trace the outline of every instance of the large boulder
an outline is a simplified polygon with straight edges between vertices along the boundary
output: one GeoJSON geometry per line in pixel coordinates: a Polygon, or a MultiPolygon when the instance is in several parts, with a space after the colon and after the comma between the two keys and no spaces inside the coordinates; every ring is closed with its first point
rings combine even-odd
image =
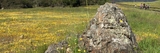
{"type": "Polygon", "coordinates": [[[87,28],[83,34],[79,36],[79,47],[82,48],[87,49],[85,50],[89,53],[137,53],[135,49],[136,47],[137,49],[137,44],[134,33],[132,31],[127,21],[126,17],[120,8],[117,7],[116,4],[108,3],[103,4],[105,5],[101,5],[98,9],[96,14],[94,18],[92,19],[91,20],[87,28]]]}

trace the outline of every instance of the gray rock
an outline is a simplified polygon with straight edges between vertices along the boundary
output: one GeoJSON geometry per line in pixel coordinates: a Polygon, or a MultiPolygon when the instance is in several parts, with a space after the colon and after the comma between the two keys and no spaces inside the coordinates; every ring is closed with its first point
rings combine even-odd
{"type": "MultiPolygon", "coordinates": [[[[59,49],[63,49],[61,48],[66,49],[67,49],[68,43],[66,41],[62,41],[54,44],[50,44],[52,45],[48,46],[48,49],[44,52],[47,53],[60,53],[59,50],[59,49]]],[[[66,51],[65,50],[65,52],[66,52],[66,51]]]]}
{"type": "Polygon", "coordinates": [[[88,53],[137,53],[137,50],[134,49],[137,48],[137,44],[134,33],[132,31],[130,27],[124,14],[121,9],[116,6],[116,4],[107,3],[99,7],[95,16],[90,22],[88,26],[86,31],[81,35],[80,34],[79,41],[79,46],[80,48],[84,48],[86,49],[88,53]]]}

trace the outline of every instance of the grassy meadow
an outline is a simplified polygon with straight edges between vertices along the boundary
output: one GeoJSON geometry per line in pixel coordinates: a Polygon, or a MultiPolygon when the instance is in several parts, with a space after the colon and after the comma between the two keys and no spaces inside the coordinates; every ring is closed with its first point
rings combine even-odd
{"type": "MultiPolygon", "coordinates": [[[[77,34],[81,34],[86,27],[86,26],[91,18],[93,18],[96,13],[97,9],[100,6],[98,5],[92,5],[94,6],[82,7],[78,7],[72,8],[68,7],[62,8],[58,7],[52,8],[46,7],[48,8],[38,8],[18,9],[8,9],[0,10],[0,53],[44,53],[44,52],[50,44],[60,42],[58,41],[65,40],[67,36],[68,37],[70,38],[66,40],[68,40],[70,45],[69,45],[74,51],[74,53],[83,53],[86,51],[76,48],[77,40],[76,36],[77,34]]],[[[160,24],[159,26],[160,20],[160,12],[150,11],[141,9],[133,8],[129,8],[124,6],[118,5],[123,11],[124,12],[131,27],[133,31],[136,35],[137,40],[139,47],[139,53],[160,53],[160,28],[160,24]]],[[[158,7],[159,1],[155,1],[157,2],[149,2],[156,7],[158,7]]],[[[132,4],[133,3],[129,3],[125,2],[128,4],[132,4]]]]}
{"type": "Polygon", "coordinates": [[[30,53],[44,53],[44,52],[47,48],[49,44],[55,43],[59,41],[64,40],[66,36],[77,35],[75,34],[81,33],[85,29],[86,25],[92,16],[89,15],[94,15],[96,12],[96,8],[90,9],[87,13],[87,9],[86,7],[68,8],[62,8],[56,7],[58,8],[43,8],[25,9],[12,9],[0,10],[0,46],[0,53],[23,53],[21,52],[30,53]],[[90,14],[87,14],[88,13],[90,14]]]}

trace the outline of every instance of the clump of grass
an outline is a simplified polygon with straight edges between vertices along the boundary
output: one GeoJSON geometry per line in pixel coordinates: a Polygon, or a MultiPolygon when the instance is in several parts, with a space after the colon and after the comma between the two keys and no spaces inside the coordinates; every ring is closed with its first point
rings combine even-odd
{"type": "Polygon", "coordinates": [[[144,39],[139,42],[139,47],[141,52],[144,53],[159,53],[160,51],[159,52],[160,48],[160,45],[159,47],[160,42],[159,39],[157,39],[148,37],[144,39]]]}

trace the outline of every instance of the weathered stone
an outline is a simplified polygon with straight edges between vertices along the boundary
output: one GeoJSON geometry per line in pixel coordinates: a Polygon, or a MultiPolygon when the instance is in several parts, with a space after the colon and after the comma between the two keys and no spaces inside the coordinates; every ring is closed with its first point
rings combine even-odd
{"type": "Polygon", "coordinates": [[[88,26],[86,31],[81,35],[80,34],[79,41],[79,46],[80,48],[84,48],[86,49],[88,53],[137,53],[135,49],[134,51],[134,48],[137,48],[137,43],[135,39],[135,36],[130,27],[124,14],[121,9],[117,7],[116,4],[107,3],[99,7],[95,16],[90,22],[88,26]]]}
{"type": "Polygon", "coordinates": [[[50,44],[52,45],[48,46],[48,49],[44,52],[47,53],[61,53],[57,50],[62,49],[67,49],[68,43],[66,41],[62,41],[54,44],[50,44]]]}

